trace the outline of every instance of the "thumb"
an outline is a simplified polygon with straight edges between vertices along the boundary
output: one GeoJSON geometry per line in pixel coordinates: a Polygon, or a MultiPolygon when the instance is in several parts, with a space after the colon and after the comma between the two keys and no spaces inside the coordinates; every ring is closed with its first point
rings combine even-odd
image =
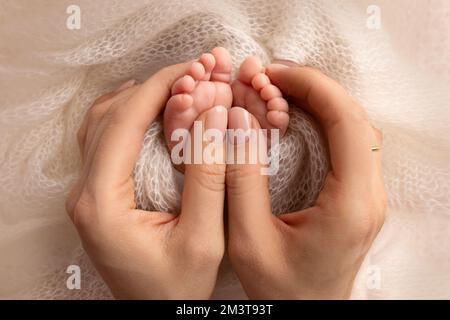
{"type": "Polygon", "coordinates": [[[227,109],[222,106],[216,106],[203,113],[195,122],[190,134],[184,142],[183,156],[185,164],[185,174],[181,208],[178,226],[191,235],[207,236],[210,241],[219,236],[223,242],[223,215],[225,192],[225,136],[227,124],[227,109]]]}
{"type": "Polygon", "coordinates": [[[316,69],[309,67],[290,67],[280,64],[271,64],[266,67],[266,73],[272,83],[278,87],[284,94],[292,99],[295,104],[300,106],[315,117],[322,125],[326,126],[333,122],[340,115],[342,110],[350,110],[355,104],[342,86],[316,69]]]}
{"type": "Polygon", "coordinates": [[[267,143],[265,139],[260,139],[255,143],[247,139],[239,141],[239,132],[250,131],[257,132],[260,128],[258,121],[248,112],[244,108],[234,107],[229,112],[228,128],[233,130],[228,131],[228,157],[226,177],[229,233],[230,240],[236,242],[266,238],[269,234],[268,229],[272,227],[272,215],[271,210],[267,176],[262,174],[261,170],[262,166],[260,161],[254,162],[250,161],[252,156],[260,154],[259,150],[262,148],[266,149],[267,143]],[[233,152],[233,156],[229,157],[231,152],[233,152]],[[231,136],[233,132],[234,137],[231,136]]]}

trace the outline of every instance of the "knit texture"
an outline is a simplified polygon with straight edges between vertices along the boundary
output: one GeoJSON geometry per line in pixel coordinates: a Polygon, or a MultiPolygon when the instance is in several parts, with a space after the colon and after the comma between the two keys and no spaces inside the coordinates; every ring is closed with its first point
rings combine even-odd
{"type": "MultiPolygon", "coordinates": [[[[45,1],[5,0],[0,6],[0,298],[111,298],[110,294],[81,248],[78,237],[64,210],[64,201],[70,187],[80,173],[80,161],[76,133],[86,112],[96,97],[117,87],[131,77],[143,81],[162,67],[194,58],[216,46],[223,46],[230,50],[235,70],[247,55],[257,55],[267,64],[273,59],[288,59],[317,68],[343,85],[366,110],[373,125],[384,131],[383,166],[390,201],[386,223],[364,262],[353,289],[353,298],[450,298],[450,143],[449,138],[450,62],[450,3],[446,0],[398,1],[382,0],[376,1],[381,13],[381,29],[367,28],[367,8],[375,3],[370,0],[284,0],[276,1],[254,0],[136,0],[130,1],[108,0],[51,0],[45,1]],[[82,290],[67,290],[65,269],[71,264],[80,265],[82,273],[82,290]],[[66,29],[67,7],[75,3],[81,8],[81,30],[66,29]]],[[[275,214],[312,205],[320,189],[327,166],[325,149],[314,123],[297,108],[292,107],[290,128],[280,144],[280,171],[270,179],[270,194],[275,214]]],[[[135,172],[136,198],[141,207],[175,212],[179,211],[180,193],[161,133],[161,123],[156,121],[148,131],[135,172]]],[[[220,272],[214,298],[237,298],[245,296],[226,259],[220,272]]]]}

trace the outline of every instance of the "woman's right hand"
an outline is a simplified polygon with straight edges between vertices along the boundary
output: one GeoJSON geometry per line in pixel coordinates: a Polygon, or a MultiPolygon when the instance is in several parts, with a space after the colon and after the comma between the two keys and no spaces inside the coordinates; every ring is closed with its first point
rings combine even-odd
{"type": "MultiPolygon", "coordinates": [[[[173,82],[185,73],[190,64],[179,64],[162,69],[141,85],[122,88],[99,98],[89,110],[79,131],[79,145],[81,153],[82,169],[79,177],[67,199],[66,208],[80,236],[84,248],[115,297],[141,299],[209,299],[215,285],[217,273],[224,251],[223,210],[225,187],[225,164],[186,164],[181,213],[177,216],[163,212],[149,212],[136,208],[133,171],[144,141],[144,136],[149,126],[163,109],[169,96],[173,82]]],[[[213,109],[201,114],[197,120],[202,122],[204,127],[211,123],[226,127],[227,117],[213,109]]]]}
{"type": "MultiPolygon", "coordinates": [[[[228,249],[231,262],[248,296],[255,299],[342,299],[350,296],[355,277],[366,254],[383,223],[386,206],[386,198],[382,176],[381,153],[371,151],[372,146],[381,146],[381,134],[370,125],[362,108],[337,83],[316,70],[308,67],[289,67],[274,64],[267,67],[266,72],[273,84],[277,86],[298,105],[303,106],[319,122],[327,138],[331,159],[331,168],[324,187],[314,206],[304,210],[275,217],[271,212],[267,176],[260,175],[260,165],[228,165],[226,179],[228,204],[229,236],[228,249]]],[[[259,123],[250,115],[253,128],[257,129],[259,123]]]]}

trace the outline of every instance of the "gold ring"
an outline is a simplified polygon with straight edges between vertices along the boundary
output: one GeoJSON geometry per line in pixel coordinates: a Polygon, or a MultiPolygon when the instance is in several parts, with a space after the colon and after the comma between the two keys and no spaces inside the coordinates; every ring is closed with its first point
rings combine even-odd
{"type": "Polygon", "coordinates": [[[372,146],[371,149],[371,151],[376,152],[380,150],[382,148],[378,146],[372,146]]]}

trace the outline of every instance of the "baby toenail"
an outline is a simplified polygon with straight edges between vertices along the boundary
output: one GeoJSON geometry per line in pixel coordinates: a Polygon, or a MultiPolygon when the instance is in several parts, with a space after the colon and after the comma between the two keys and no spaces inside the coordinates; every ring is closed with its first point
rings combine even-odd
{"type": "Polygon", "coordinates": [[[266,75],[261,73],[254,77],[254,78],[252,81],[252,85],[254,88],[254,89],[258,91],[262,89],[270,83],[270,82],[267,76],[266,75]]]}
{"type": "Polygon", "coordinates": [[[262,89],[260,95],[261,93],[261,98],[267,101],[274,98],[278,97],[282,97],[282,93],[281,92],[276,86],[272,85],[268,85],[262,89]]]}

